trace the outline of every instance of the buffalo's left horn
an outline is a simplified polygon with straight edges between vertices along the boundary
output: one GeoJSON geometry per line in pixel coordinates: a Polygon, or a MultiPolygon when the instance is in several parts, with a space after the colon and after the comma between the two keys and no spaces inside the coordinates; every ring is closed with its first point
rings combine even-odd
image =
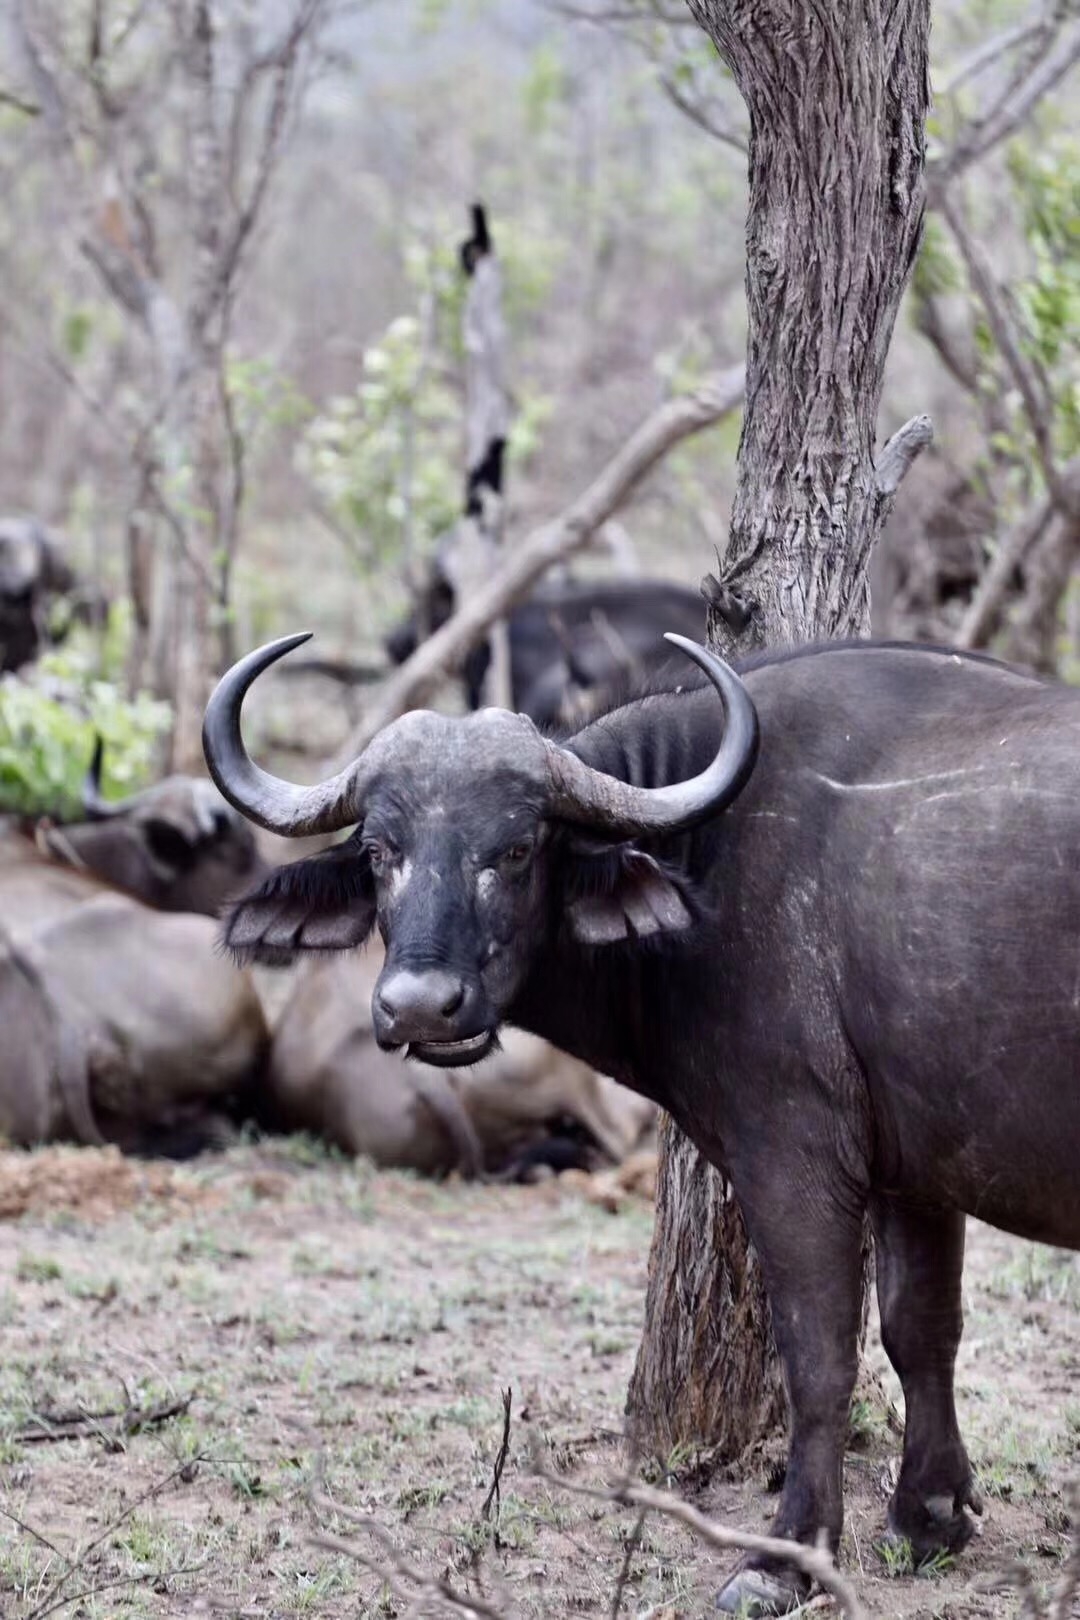
{"type": "Polygon", "coordinates": [[[760,739],[757,713],[752,698],[738,675],[723,661],[693,641],[670,632],[664,637],[691,658],[703,671],[719,695],[725,711],[725,723],[718,751],[704,771],[686,781],[657,788],[639,788],[594,769],[568,750],[549,743],[549,765],[556,813],[566,819],[595,828],[605,836],[625,838],[688,830],[719,814],[745,786],[756,761],[760,739]]]}
{"type": "Polygon", "coordinates": [[[203,748],[210,774],[224,797],[245,816],[270,831],[293,837],[338,831],[361,820],[363,795],[362,760],[324,782],[305,788],[273,776],[256,765],[248,755],[241,736],[240,717],[244,695],[257,676],[288,653],[311,638],[310,631],[284,637],[253,651],[234,665],[220,681],[209,701],[203,724],[203,748]]]}
{"type": "Polygon", "coordinates": [[[106,820],[124,813],[127,807],[125,801],[107,801],[101,793],[101,780],[104,743],[101,734],[97,732],[91,760],[84,777],[81,792],[81,803],[84,814],[88,820],[106,820]]]}

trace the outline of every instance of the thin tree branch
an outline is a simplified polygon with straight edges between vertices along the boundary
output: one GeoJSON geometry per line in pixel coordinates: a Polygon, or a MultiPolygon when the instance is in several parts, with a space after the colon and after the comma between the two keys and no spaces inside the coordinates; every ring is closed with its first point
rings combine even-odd
{"type": "Polygon", "coordinates": [[[681,1523],[705,1544],[720,1550],[748,1552],[760,1557],[781,1561],[815,1582],[834,1598],[848,1620],[869,1620],[852,1585],[840,1571],[826,1546],[813,1547],[786,1539],[733,1530],[714,1521],[674,1494],[626,1479],[607,1489],[583,1485],[558,1477],[540,1469],[537,1476],[557,1489],[588,1498],[636,1508],[646,1513],[655,1512],[681,1523]]]}
{"type": "Polygon", "coordinates": [[[508,612],[551,567],[583,547],[599,527],[619,509],[658,462],[685,438],[717,423],[741,403],[745,390],[745,370],[740,364],[712,377],[691,393],[666,402],[643,423],[585,491],[554,520],[534,531],[506,557],[485,585],[468,600],[389,677],[342,750],[342,764],[356,757],[381,728],[428,696],[446,676],[454,671],[491,624],[508,612]]]}
{"type": "Polygon", "coordinates": [[[954,94],[962,85],[979,76],[1016,46],[1025,43],[1039,32],[1042,26],[1041,19],[1016,25],[978,46],[946,72],[940,83],[935,86],[935,96],[948,96],[954,94]]]}
{"type": "Polygon", "coordinates": [[[1007,305],[981,247],[970,232],[962,211],[949,192],[941,194],[940,206],[963,258],[971,284],[982,304],[995,342],[1022,399],[1042,472],[1053,500],[1062,512],[1072,513],[1075,494],[1062,483],[1055,460],[1051,436],[1051,409],[1040,388],[1037,376],[1022,352],[1007,305]]]}
{"type": "Polygon", "coordinates": [[[1048,497],[1032,512],[1025,515],[1002,540],[980,580],[953,640],[962,649],[973,649],[986,646],[997,625],[1015,572],[1044,534],[1055,512],[1054,502],[1048,497]]]}
{"type": "Polygon", "coordinates": [[[1026,30],[1023,37],[1037,39],[1036,47],[1021,64],[999,97],[983,115],[975,119],[963,130],[948,152],[927,163],[927,195],[930,202],[939,204],[946,185],[1016,132],[1029,118],[1042,99],[1056,87],[1080,58],[1080,24],[1066,22],[1066,7],[1055,3],[1048,18],[1026,30]]]}
{"type": "Polygon", "coordinates": [[[890,500],[917,457],[932,441],[933,429],[930,417],[924,413],[910,419],[887,441],[876,462],[876,483],[879,495],[890,500]]]}

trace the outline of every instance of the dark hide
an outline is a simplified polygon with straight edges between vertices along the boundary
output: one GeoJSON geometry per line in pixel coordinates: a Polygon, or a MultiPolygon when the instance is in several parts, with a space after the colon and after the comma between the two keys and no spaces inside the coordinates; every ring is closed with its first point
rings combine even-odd
{"type": "Polygon", "coordinates": [[[0,517],[0,671],[15,671],[38,656],[45,638],[49,603],[55,596],[72,591],[76,583],[75,575],[64,556],[60,541],[35,519],[24,517],[0,517]]]}
{"type": "MultiPolygon", "coordinates": [[[[343,851],[378,848],[373,895],[388,958],[372,1004],[376,1033],[387,1046],[419,1038],[430,1052],[439,1020],[444,1063],[470,1061],[502,1021],[521,1025],[658,1102],[732,1180],[766,1279],[792,1407],[791,1448],[774,1533],[837,1546],[842,1523],[842,1456],[858,1349],[862,1227],[868,1213],[876,1232],[883,1341],[906,1392],[904,1461],[888,1514],[919,1557],[965,1541],[974,1486],[955,1411],[951,1376],[961,1327],[960,1282],[965,1214],[1039,1241],[1080,1248],[1080,692],[1035,681],[994,662],[931,650],[861,644],[759,661],[744,674],[761,722],[761,755],[746,788],[722,816],[694,831],[602,853],[531,800],[436,732],[368,791],[363,829],[307,889],[300,940],[317,937],[320,907],[336,932],[353,904],[357,937],[371,918],[366,876],[349,889],[343,851]],[[400,1004],[383,1006],[388,983],[400,1004]]],[[[576,735],[568,746],[592,767],[649,788],[686,780],[714,756],[723,720],[715,692],[691,688],[633,700],[576,735]]],[[[232,911],[229,936],[257,958],[264,931],[272,950],[288,874],[232,911]]],[[[445,722],[456,739],[485,724],[479,717],[445,722]]],[[[751,1594],[744,1574],[723,1595],[726,1607],[751,1594]]],[[[800,1595],[788,1578],[774,1590],[788,1603],[800,1595]]]]}
{"type": "MultiPolygon", "coordinates": [[[[538,725],[552,726],[560,723],[568,695],[648,677],[671,660],[671,650],[661,638],[666,631],[676,631],[698,641],[704,640],[706,607],[699,593],[664,581],[638,580],[614,583],[547,585],[513,609],[508,620],[514,709],[529,715],[538,725]]],[[[442,626],[455,610],[454,591],[437,572],[415,615],[398,626],[386,640],[387,654],[399,664],[416,649],[423,624],[428,635],[442,626]]],[[[463,672],[470,708],[479,708],[490,655],[486,641],[468,655],[463,672]]]]}

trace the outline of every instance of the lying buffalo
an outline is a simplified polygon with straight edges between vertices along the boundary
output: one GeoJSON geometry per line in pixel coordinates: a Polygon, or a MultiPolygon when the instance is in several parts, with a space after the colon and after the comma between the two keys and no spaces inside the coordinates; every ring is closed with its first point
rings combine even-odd
{"type": "MultiPolygon", "coordinates": [[[[792,1440],[775,1533],[837,1546],[842,1522],[842,1454],[857,1358],[863,1218],[874,1222],[883,1341],[904,1388],[907,1418],[903,1462],[888,1517],[919,1558],[966,1541],[976,1496],[953,1402],[966,1213],[1034,1240],[1080,1248],[1080,1016],[1076,1000],[1080,929],[1080,692],[1043,683],[987,659],[887,643],[828,646],[763,658],[739,676],[705,650],[679,639],[707,682],[637,698],[557,746],[522,717],[489,710],[465,719],[412,712],[384,730],[348,769],[319,786],[296,788],[255,767],[240,741],[240,703],[254,678],[305,638],[292,636],[248,656],[224,678],[208,707],[204,742],[220,788],[254,822],[290,834],[357,826],[347,843],[274,874],[232,910],[226,938],[248,960],[358,945],[377,921],[387,948],[372,1010],[380,1043],[447,1066],[480,1060],[505,1020],[535,1032],[660,1103],[733,1182],[763,1268],[790,1396],[792,1440]]],[[[791,1607],[801,1596],[797,1577],[754,1560],[725,1587],[721,1606],[791,1607]]]]}
{"type": "Polygon", "coordinates": [[[0,1056],[0,1133],[23,1145],[63,1136],[86,1142],[112,1141],[129,1150],[187,1153],[215,1136],[229,1112],[246,1107],[265,1060],[269,1037],[259,1000],[247,973],[223,969],[216,953],[215,901],[263,870],[251,833],[208,782],[176,777],[116,804],[103,805],[93,777],[86,787],[92,820],[62,827],[9,825],[0,832],[0,994],[5,1030],[19,1028],[0,1056]]]}
{"type": "MultiPolygon", "coordinates": [[[[700,593],[662,580],[635,580],[612,583],[568,583],[547,585],[512,610],[508,622],[512,693],[515,707],[540,725],[553,726],[562,721],[584,694],[654,674],[671,656],[661,637],[664,631],[674,629],[694,638],[704,635],[706,608],[700,593]]],[[[395,629],[387,640],[387,650],[394,663],[402,663],[417,647],[422,620],[430,634],[449,618],[456,604],[452,588],[439,573],[421,609],[395,629]]],[[[463,671],[470,709],[479,709],[491,651],[485,641],[469,655],[463,671]]]]}
{"type": "Polygon", "coordinates": [[[278,1129],[311,1131],[351,1154],[367,1156],[380,1165],[437,1174],[456,1169],[467,1175],[513,1173],[541,1153],[571,1152],[574,1131],[590,1142],[611,1160],[619,1161],[638,1143],[651,1118],[651,1107],[538,1038],[517,1029],[505,1032],[500,1049],[484,1063],[456,1073],[417,1062],[404,1071],[398,1058],[377,1046],[369,1010],[372,990],[382,968],[382,952],[368,951],[363,958],[333,957],[309,962],[299,978],[275,1028],[259,1121],[278,1129]]]}

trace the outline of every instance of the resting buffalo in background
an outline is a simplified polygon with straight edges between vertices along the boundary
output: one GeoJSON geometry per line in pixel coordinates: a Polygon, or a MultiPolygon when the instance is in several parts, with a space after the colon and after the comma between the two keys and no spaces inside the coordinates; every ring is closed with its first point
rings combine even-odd
{"type": "MultiPolygon", "coordinates": [[[[464,719],[412,712],[383,731],[358,760],[331,781],[301,789],[257,770],[241,745],[239,706],[252,679],[305,638],[292,636],[250,655],[225,676],[208,708],[204,738],[211,769],[227,798],[261,825],[292,834],[357,826],[347,843],[274,874],[232,910],[226,939],[247,960],[359,945],[377,921],[387,952],[372,1006],[377,1039],[432,1063],[465,1064],[482,1058],[505,1020],[535,1032],[660,1103],[732,1182],[763,1269],[791,1400],[791,1448],[774,1533],[838,1546],[842,1520],[842,1457],[859,1340],[862,1224],[868,1211],[874,1226],[883,1341],[905,1391],[904,1456],[888,1519],[920,1557],[964,1544],[977,1500],[953,1402],[966,1213],[1033,1240],[1080,1248],[1080,747],[1080,691],[1047,684],[986,659],[898,645],[852,644],[775,655],[736,673],[703,649],[681,641],[707,682],[631,700],[558,746],[522,717],[491,710],[464,719]]],[[[723,1589],[721,1607],[791,1608],[802,1595],[798,1577],[752,1559],[723,1589]]]]}
{"type": "Polygon", "coordinates": [[[0,830],[0,998],[7,1035],[0,1057],[0,1133],[23,1145],[65,1136],[86,1142],[112,1141],[129,1150],[187,1153],[217,1136],[230,1114],[249,1108],[270,1040],[259,1000],[247,973],[221,969],[212,914],[223,897],[264,870],[251,833],[208,782],[175,777],[117,804],[101,805],[92,779],[86,793],[91,809],[101,819],[33,832],[12,824],[0,830]]]}
{"type": "MultiPolygon", "coordinates": [[[[76,575],[67,560],[60,539],[37,520],[27,517],[0,517],[0,671],[13,671],[36,658],[46,638],[48,610],[52,598],[74,592],[77,585],[76,575]]],[[[86,596],[76,606],[85,615],[102,607],[86,596]]]]}
{"type": "MultiPolygon", "coordinates": [[[[616,583],[572,583],[547,585],[512,610],[508,622],[512,687],[514,707],[544,727],[560,724],[582,693],[650,676],[671,659],[670,650],[661,639],[664,631],[674,630],[696,639],[706,633],[706,608],[700,593],[663,580],[636,580],[616,583]]],[[[445,623],[455,608],[454,591],[438,570],[418,612],[398,626],[386,640],[387,653],[395,663],[401,663],[417,648],[420,622],[426,623],[428,635],[445,623]]],[[[462,671],[470,707],[479,709],[491,651],[486,641],[471,652],[462,671]]]]}
{"type": "Polygon", "coordinates": [[[313,1131],[350,1154],[367,1156],[380,1166],[407,1168],[431,1175],[449,1172],[513,1174],[537,1157],[572,1154],[576,1163],[593,1161],[598,1151],[617,1163],[638,1144],[654,1113],[649,1105],[533,1035],[517,1030],[506,1031],[500,1048],[482,1064],[456,1073],[417,1062],[404,1071],[398,1058],[377,1046],[370,1011],[371,992],[382,968],[382,953],[370,947],[363,957],[334,957],[306,963],[276,1025],[258,1120],[274,1129],[313,1131]]]}

